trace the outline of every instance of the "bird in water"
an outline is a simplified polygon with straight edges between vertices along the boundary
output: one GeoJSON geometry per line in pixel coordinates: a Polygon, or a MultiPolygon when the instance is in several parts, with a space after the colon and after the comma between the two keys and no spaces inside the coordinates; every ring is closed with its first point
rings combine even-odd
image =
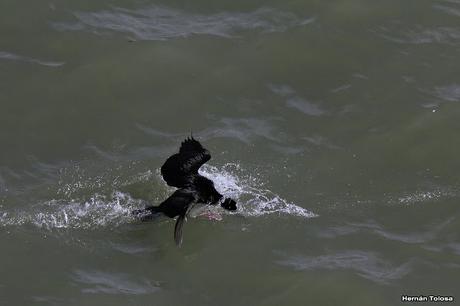
{"type": "Polygon", "coordinates": [[[237,209],[236,202],[230,198],[223,200],[223,196],[215,189],[213,181],[199,174],[198,171],[201,166],[211,159],[210,152],[191,136],[182,142],[178,153],[173,155],[168,158],[161,168],[161,173],[163,178],[169,186],[178,188],[170,197],[157,206],[150,206],[142,210],[137,210],[132,213],[144,221],[152,219],[159,214],[163,214],[171,218],[178,217],[175,224],[174,237],[176,244],[180,246],[182,242],[182,229],[187,216],[193,206],[200,203],[202,204],[215,205],[219,203],[226,210],[233,211],[237,209]]]}

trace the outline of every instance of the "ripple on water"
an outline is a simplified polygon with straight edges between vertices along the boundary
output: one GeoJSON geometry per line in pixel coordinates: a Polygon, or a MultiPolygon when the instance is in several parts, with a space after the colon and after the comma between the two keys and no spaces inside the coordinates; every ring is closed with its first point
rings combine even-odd
{"type": "Polygon", "coordinates": [[[287,85],[268,84],[268,87],[272,92],[286,100],[285,101],[286,105],[290,108],[296,109],[304,114],[312,116],[321,116],[326,112],[315,103],[311,102],[299,96],[294,89],[287,85]]]}
{"type": "Polygon", "coordinates": [[[376,223],[372,222],[370,223],[354,223],[346,225],[340,226],[331,227],[323,229],[318,233],[318,236],[324,238],[333,239],[342,236],[354,235],[365,232],[376,234],[386,239],[391,240],[412,244],[419,244],[428,242],[436,238],[437,230],[430,230],[418,232],[402,233],[397,233],[387,230],[381,226],[376,223]]]}
{"type": "Polygon", "coordinates": [[[433,9],[434,8],[440,11],[448,14],[453,16],[460,17],[460,7],[459,9],[460,2],[448,1],[446,2],[450,2],[451,5],[443,5],[437,4],[439,5],[433,5],[433,9]],[[452,6],[456,4],[457,5],[456,7],[452,6]]]}
{"type": "Polygon", "coordinates": [[[82,289],[82,293],[87,293],[94,294],[98,293],[113,294],[141,295],[154,293],[160,289],[159,282],[152,282],[144,278],[136,279],[133,280],[131,275],[119,273],[110,273],[98,271],[75,270],[72,279],[89,287],[82,289]]]}
{"type": "Polygon", "coordinates": [[[139,40],[164,40],[188,37],[192,35],[210,35],[227,38],[234,37],[238,32],[248,30],[257,30],[263,32],[283,32],[290,28],[302,26],[314,21],[314,18],[301,18],[292,13],[280,11],[268,8],[261,8],[252,12],[242,13],[236,13],[225,12],[207,15],[188,13],[184,11],[162,6],[151,6],[146,8],[133,10],[115,7],[110,9],[96,12],[74,12],[77,22],[53,23],[55,29],[65,31],[88,30],[98,31],[102,30],[126,33],[139,40]]]}
{"type": "Polygon", "coordinates": [[[442,226],[439,228],[430,229],[425,231],[405,233],[398,233],[390,231],[375,222],[368,223],[354,223],[349,225],[358,229],[370,231],[386,239],[391,240],[412,244],[417,244],[429,242],[435,238],[437,233],[442,226]]]}
{"type": "Polygon", "coordinates": [[[310,256],[290,256],[284,255],[285,259],[279,260],[276,262],[281,265],[291,267],[297,270],[317,270],[321,269],[330,270],[353,270],[357,275],[375,282],[386,284],[393,280],[400,279],[410,273],[413,260],[407,262],[399,265],[394,265],[378,256],[376,253],[356,250],[349,250],[330,255],[310,256]]]}
{"type": "Polygon", "coordinates": [[[126,254],[133,255],[144,254],[148,254],[153,253],[157,251],[157,249],[153,247],[147,247],[143,245],[138,245],[130,243],[131,244],[125,243],[110,243],[111,247],[116,250],[126,254]]]}
{"type": "Polygon", "coordinates": [[[443,86],[439,86],[435,87],[434,91],[434,95],[446,101],[451,102],[456,102],[460,101],[460,84],[451,84],[449,85],[443,86]]]}
{"type": "Polygon", "coordinates": [[[460,43],[460,28],[454,27],[445,27],[437,26],[429,27],[420,25],[412,26],[407,26],[405,27],[399,23],[397,23],[390,25],[382,26],[375,30],[373,32],[385,39],[392,42],[402,44],[443,44],[452,45],[460,43]]]}
{"type": "Polygon", "coordinates": [[[219,119],[219,123],[224,126],[221,127],[208,129],[199,134],[204,140],[213,137],[225,137],[237,139],[244,143],[251,144],[255,138],[263,138],[275,142],[279,142],[280,140],[279,134],[270,120],[250,117],[248,118],[231,118],[226,117],[219,119]]]}
{"type": "Polygon", "coordinates": [[[35,296],[31,298],[33,299],[32,300],[38,303],[42,303],[48,305],[61,305],[66,304],[66,300],[64,299],[51,296],[35,296]]]}
{"type": "Polygon", "coordinates": [[[38,59],[30,57],[23,56],[7,52],[4,52],[0,51],[0,59],[6,60],[19,61],[29,63],[37,64],[49,67],[59,67],[65,64],[64,62],[60,62],[48,61],[38,59]]]}

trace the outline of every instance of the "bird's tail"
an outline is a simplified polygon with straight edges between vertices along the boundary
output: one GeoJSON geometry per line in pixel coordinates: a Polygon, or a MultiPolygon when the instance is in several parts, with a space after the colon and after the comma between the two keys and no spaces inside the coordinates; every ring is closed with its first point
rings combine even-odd
{"type": "Polygon", "coordinates": [[[183,226],[186,220],[185,214],[181,214],[178,218],[175,225],[174,234],[174,238],[176,245],[180,247],[182,243],[183,239],[183,226]]]}

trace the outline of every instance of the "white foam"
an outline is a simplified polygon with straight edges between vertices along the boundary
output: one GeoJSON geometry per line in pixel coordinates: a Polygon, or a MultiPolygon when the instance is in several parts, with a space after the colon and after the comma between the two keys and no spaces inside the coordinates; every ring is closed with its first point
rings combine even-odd
{"type": "Polygon", "coordinates": [[[420,190],[415,192],[398,197],[397,201],[402,204],[408,205],[421,203],[438,200],[442,198],[447,198],[457,196],[455,195],[459,193],[455,189],[451,188],[443,187],[445,188],[438,188],[433,190],[425,191],[420,190]]]}
{"type": "Polygon", "coordinates": [[[96,228],[110,226],[114,226],[134,220],[130,213],[134,209],[142,206],[141,201],[132,199],[128,194],[116,191],[110,196],[95,195],[85,202],[54,200],[48,201],[35,205],[31,210],[27,211],[0,212],[0,226],[8,226],[33,225],[42,228],[51,229],[74,228],[96,228]]]}
{"type": "Polygon", "coordinates": [[[213,166],[205,165],[200,169],[200,173],[214,181],[216,189],[226,197],[234,198],[238,204],[238,213],[247,216],[259,216],[277,213],[307,218],[316,217],[316,214],[304,208],[289,202],[270,190],[263,188],[263,184],[258,177],[244,174],[240,166],[229,162],[220,168],[213,166]]]}
{"type": "MultiPolygon", "coordinates": [[[[129,194],[118,191],[114,191],[111,195],[94,194],[90,199],[85,201],[77,200],[51,200],[32,205],[26,209],[20,210],[4,211],[0,210],[0,227],[30,225],[50,230],[55,229],[92,229],[104,227],[115,227],[135,220],[131,213],[135,209],[146,207],[143,200],[133,199],[129,194]]],[[[216,189],[226,197],[234,198],[238,204],[238,209],[236,213],[248,217],[254,217],[272,214],[283,214],[306,218],[318,216],[313,212],[289,202],[270,190],[263,188],[263,183],[255,176],[246,174],[237,164],[227,164],[221,167],[206,165],[199,170],[201,174],[210,178],[215,182],[216,189]]],[[[87,183],[81,182],[65,185],[64,194],[71,195],[78,190],[88,188],[87,183]]],[[[152,172],[140,173],[137,180],[146,181],[152,175],[160,176],[159,171],[152,172]]],[[[212,207],[211,209],[221,209],[218,207],[212,207]]],[[[229,212],[225,214],[234,214],[229,212]]]]}

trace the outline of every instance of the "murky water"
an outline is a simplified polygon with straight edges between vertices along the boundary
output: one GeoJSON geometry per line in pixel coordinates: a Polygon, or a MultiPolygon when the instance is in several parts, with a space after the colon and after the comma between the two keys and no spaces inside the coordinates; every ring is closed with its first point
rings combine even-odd
{"type": "Polygon", "coordinates": [[[455,0],[367,1],[124,1],[3,1],[0,9],[0,305],[399,305],[402,295],[453,295],[458,305],[460,270],[460,137],[460,2],[455,0]],[[130,211],[164,200],[173,190],[162,181],[158,168],[191,131],[214,156],[201,172],[215,181],[218,191],[237,200],[240,209],[232,214],[217,208],[223,219],[190,218],[184,228],[184,245],[178,249],[173,242],[174,221],[164,218],[144,224],[133,219],[130,211]]]}

